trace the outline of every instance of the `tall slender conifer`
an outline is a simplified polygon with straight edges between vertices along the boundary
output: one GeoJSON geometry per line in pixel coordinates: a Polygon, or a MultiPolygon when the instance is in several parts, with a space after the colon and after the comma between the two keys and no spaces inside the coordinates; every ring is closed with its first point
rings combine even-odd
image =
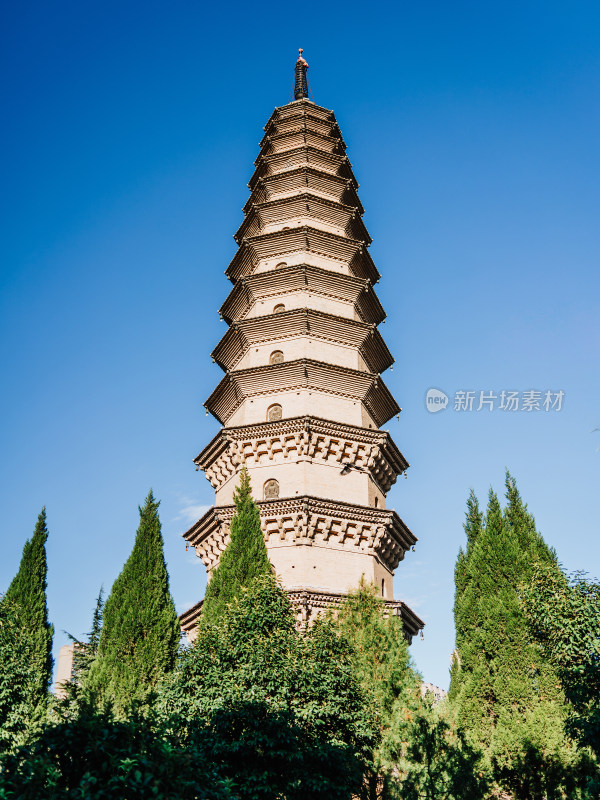
{"type": "Polygon", "coordinates": [[[48,620],[48,615],[46,591],[47,585],[47,569],[46,544],[48,533],[46,522],[46,511],[44,507],[38,517],[32,538],[25,543],[18,572],[11,583],[2,602],[13,607],[19,624],[27,632],[31,648],[31,662],[29,666],[29,701],[33,715],[42,714],[47,701],[53,662],[51,652],[54,629],[48,620]]]}
{"type": "Polygon", "coordinates": [[[117,713],[122,713],[137,702],[144,703],[161,678],[174,667],[180,634],[178,619],[169,589],[169,580],[163,552],[163,540],[158,512],[158,505],[151,490],[140,513],[140,522],[133,549],[113,587],[102,612],[103,619],[96,658],[91,666],[88,685],[101,701],[112,703],[117,713]]]}
{"type": "Polygon", "coordinates": [[[206,592],[202,612],[202,623],[214,622],[221,616],[227,604],[239,596],[241,590],[249,585],[252,580],[262,575],[273,575],[273,570],[269,560],[260,524],[260,512],[258,506],[252,498],[250,476],[244,467],[240,474],[240,483],[234,493],[235,511],[230,528],[230,541],[222,555],[219,564],[213,571],[206,592]]]}
{"type": "Polygon", "coordinates": [[[481,516],[475,496],[471,493],[467,506],[466,549],[459,552],[456,567],[456,590],[454,611],[456,630],[456,649],[451,674],[450,698],[462,727],[468,731],[473,742],[482,747],[499,783],[518,797],[536,797],[534,785],[550,785],[561,780],[556,773],[556,765],[566,766],[573,761],[573,750],[564,733],[564,702],[555,671],[529,636],[520,597],[523,587],[530,579],[536,562],[558,571],[556,555],[545,543],[518,492],[514,478],[506,473],[506,506],[503,512],[496,493],[490,491],[485,519],[481,516]]]}

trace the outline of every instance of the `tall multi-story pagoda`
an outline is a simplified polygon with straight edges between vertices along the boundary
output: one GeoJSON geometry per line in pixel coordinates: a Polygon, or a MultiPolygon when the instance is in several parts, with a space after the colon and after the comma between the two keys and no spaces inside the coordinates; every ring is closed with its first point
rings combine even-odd
{"type": "MultiPolygon", "coordinates": [[[[362,579],[375,583],[392,611],[402,617],[408,638],[417,633],[424,623],[402,602],[393,600],[393,571],[417,540],[395,511],[386,509],[386,493],[409,465],[383,425],[401,410],[380,376],[394,361],[377,327],[386,316],[373,288],[380,277],[368,250],[371,240],[363,222],[358,187],[334,113],[310,101],[306,73],[308,65],[299,51],[293,102],[275,109],[265,127],[242,223],[234,237],[239,248],[225,273],[234,286],[219,312],[229,328],[211,355],[226,374],[204,405],[224,427],[194,460],[216,490],[215,505],[183,535],[211,573],[228,541],[234,491],[243,465],[247,467],[261,515],[261,523],[270,560],[304,622],[338,601],[362,579]]],[[[183,629],[193,633],[201,602],[181,616],[183,629]]]]}

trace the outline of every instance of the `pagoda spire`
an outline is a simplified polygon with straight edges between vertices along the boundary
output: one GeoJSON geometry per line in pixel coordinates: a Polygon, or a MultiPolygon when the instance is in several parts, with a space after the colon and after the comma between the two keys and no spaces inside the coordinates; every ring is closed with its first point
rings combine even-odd
{"type": "Polygon", "coordinates": [[[294,98],[296,100],[304,99],[309,97],[307,74],[308,64],[302,55],[303,49],[299,47],[299,55],[295,67],[295,75],[294,98]]]}

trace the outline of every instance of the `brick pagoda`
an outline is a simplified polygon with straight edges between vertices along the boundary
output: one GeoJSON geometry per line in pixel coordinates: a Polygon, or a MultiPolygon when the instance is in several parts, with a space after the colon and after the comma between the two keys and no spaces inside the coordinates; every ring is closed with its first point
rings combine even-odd
{"type": "MultiPolygon", "coordinates": [[[[266,123],[242,223],[234,238],[239,248],[225,273],[234,286],[219,312],[229,328],[211,355],[226,374],[204,404],[223,427],[194,460],[215,489],[215,505],[184,534],[211,574],[227,544],[233,511],[233,492],[244,464],[249,472],[270,560],[304,623],[337,602],[364,577],[375,584],[393,613],[401,616],[409,639],[423,627],[423,622],[401,601],[393,600],[393,573],[416,539],[395,511],[386,509],[386,493],[409,465],[389,434],[380,427],[401,410],[380,376],[394,361],[377,327],[386,316],[373,288],[380,277],[368,250],[371,240],[362,220],[363,209],[357,193],[358,187],[334,113],[310,101],[306,76],[307,65],[301,50],[296,68],[295,101],[276,109],[266,123]]],[[[182,626],[192,636],[201,607],[201,602],[181,616],[182,626]]]]}

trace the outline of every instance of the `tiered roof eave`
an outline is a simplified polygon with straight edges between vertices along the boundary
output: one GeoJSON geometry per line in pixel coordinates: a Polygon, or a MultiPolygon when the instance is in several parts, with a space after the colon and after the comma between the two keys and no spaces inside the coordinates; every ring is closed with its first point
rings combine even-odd
{"type": "MultiPolygon", "coordinates": [[[[349,521],[356,530],[357,536],[361,538],[365,535],[370,538],[369,548],[378,560],[392,573],[403,559],[405,552],[416,544],[417,538],[393,509],[380,509],[307,495],[297,496],[291,497],[281,497],[276,500],[257,500],[261,515],[262,532],[268,535],[269,521],[281,517],[289,520],[299,516],[303,519],[300,530],[290,529],[291,539],[290,544],[315,544],[315,532],[320,531],[324,544],[337,538],[339,543],[339,534],[330,526],[321,526],[324,517],[349,521]]],[[[181,536],[195,548],[208,549],[213,552],[204,552],[208,563],[219,558],[215,550],[224,550],[225,542],[223,536],[219,536],[219,541],[215,540],[218,531],[230,522],[235,511],[235,505],[213,506],[181,536]]],[[[346,535],[342,533],[342,541],[346,535]]],[[[340,545],[344,548],[343,540],[340,545]]]]}
{"type": "Polygon", "coordinates": [[[324,120],[337,122],[333,110],[318,105],[307,98],[304,98],[299,100],[295,100],[282,106],[275,107],[271,115],[264,126],[264,130],[267,130],[270,124],[278,117],[285,117],[304,111],[324,120]]]}
{"type": "MultiPolygon", "coordinates": [[[[371,429],[345,423],[334,422],[311,414],[297,417],[286,418],[275,422],[263,422],[222,428],[194,460],[194,464],[204,471],[208,470],[230,446],[231,442],[247,439],[253,439],[306,432],[320,436],[330,436],[362,443],[371,448],[376,448],[382,454],[394,475],[394,483],[397,476],[406,472],[410,465],[387,431],[371,429]]],[[[337,459],[340,464],[349,462],[353,465],[357,459],[356,449],[353,454],[339,453],[337,459]]]]}
{"type": "Polygon", "coordinates": [[[364,210],[359,198],[353,181],[349,179],[314,167],[308,164],[299,164],[298,166],[281,172],[262,177],[257,181],[251,193],[242,210],[246,214],[254,203],[266,201],[302,191],[312,191],[322,197],[331,199],[354,208],[362,215],[364,210]]]}
{"type": "Polygon", "coordinates": [[[300,147],[312,147],[330,153],[336,154],[343,157],[345,154],[346,146],[341,140],[334,137],[305,127],[299,127],[296,129],[264,137],[262,146],[257,157],[254,162],[255,167],[265,157],[279,153],[288,153],[300,147]]]}
{"type": "Polygon", "coordinates": [[[313,265],[299,264],[259,273],[254,273],[238,281],[234,286],[219,311],[222,318],[229,324],[244,318],[253,304],[259,300],[301,290],[333,299],[352,303],[360,319],[365,323],[379,324],[385,319],[386,314],[369,279],[336,273],[313,265]]]}
{"type": "Polygon", "coordinates": [[[382,373],[393,364],[394,360],[381,335],[374,325],[311,309],[293,309],[277,314],[248,318],[232,324],[210,356],[224,371],[232,370],[251,347],[268,342],[277,343],[291,338],[306,337],[312,339],[326,341],[357,349],[371,373],[382,373]]]}
{"type": "Polygon", "coordinates": [[[366,246],[370,245],[372,240],[361,218],[361,212],[355,207],[317,195],[310,191],[302,191],[289,196],[253,203],[247,208],[245,217],[234,237],[238,246],[244,238],[259,235],[262,229],[270,224],[294,223],[299,218],[318,227],[328,224],[339,229],[343,229],[348,238],[363,242],[366,246]]]}
{"type": "Polygon", "coordinates": [[[290,150],[259,157],[255,170],[248,183],[248,187],[252,192],[260,179],[293,168],[304,165],[310,165],[324,172],[350,180],[356,190],[359,184],[353,173],[352,165],[347,156],[324,151],[312,146],[306,145],[290,150]]]}
{"type": "Polygon", "coordinates": [[[353,399],[362,403],[378,427],[402,411],[379,375],[310,359],[303,358],[278,364],[264,365],[228,372],[223,378],[204,404],[207,409],[223,426],[247,398],[281,392],[283,386],[288,391],[305,389],[353,399]]]}
{"type": "Polygon", "coordinates": [[[376,283],[380,276],[364,242],[308,225],[300,225],[243,239],[239,248],[225,272],[226,276],[234,283],[241,278],[253,273],[261,259],[266,259],[298,253],[303,253],[307,259],[311,253],[345,264],[356,277],[368,278],[372,283],[376,283]]]}
{"type": "Polygon", "coordinates": [[[261,148],[274,135],[281,133],[293,132],[307,130],[313,131],[325,135],[330,136],[340,142],[344,150],[346,149],[346,144],[336,119],[324,119],[308,110],[296,109],[295,113],[273,119],[264,126],[265,133],[259,144],[261,148]],[[272,133],[275,128],[276,134],[272,133]]]}

